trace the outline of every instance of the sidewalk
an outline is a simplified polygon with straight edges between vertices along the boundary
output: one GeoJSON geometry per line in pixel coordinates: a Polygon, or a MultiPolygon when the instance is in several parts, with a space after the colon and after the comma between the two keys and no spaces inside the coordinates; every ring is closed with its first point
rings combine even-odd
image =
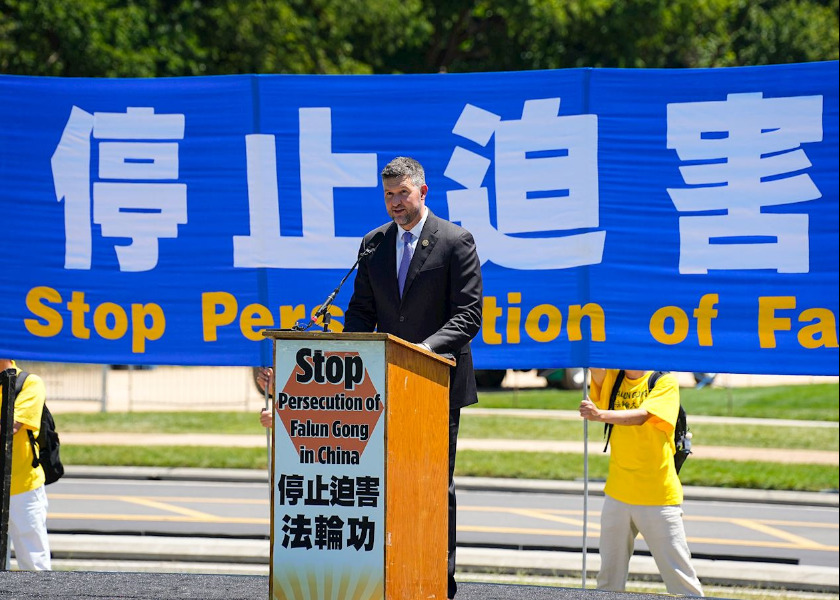
{"type": "MultiPolygon", "coordinates": [[[[828,428],[838,429],[840,425],[837,421],[814,421],[787,419],[696,415],[691,414],[691,423],[762,425],[773,426],[828,428]]],[[[468,415],[485,416],[502,415],[521,418],[568,420],[583,422],[577,410],[546,409],[484,408],[479,405],[466,406],[462,413],[468,415]]]]}
{"type": "MultiPolygon", "coordinates": [[[[154,446],[180,446],[248,448],[267,447],[267,436],[257,435],[192,434],[161,434],[117,433],[102,432],[98,433],[80,433],[69,432],[60,434],[62,444],[103,446],[107,445],[154,446]]],[[[694,457],[699,458],[802,464],[840,465],[840,453],[832,451],[698,446],[693,447],[694,457]]],[[[463,438],[458,441],[458,450],[564,453],[582,454],[585,450],[581,441],[524,440],[510,439],[475,439],[463,438]]],[[[603,443],[590,441],[588,449],[589,454],[598,455],[603,451],[603,443]]]]}

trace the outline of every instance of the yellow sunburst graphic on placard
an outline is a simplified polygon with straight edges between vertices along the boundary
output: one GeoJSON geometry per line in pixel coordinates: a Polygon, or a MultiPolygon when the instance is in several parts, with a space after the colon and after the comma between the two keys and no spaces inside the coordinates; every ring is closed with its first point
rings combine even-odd
{"type": "Polygon", "coordinates": [[[336,570],[325,572],[320,568],[316,571],[299,568],[299,569],[274,569],[273,600],[384,600],[384,583],[382,573],[372,569],[336,570]]]}

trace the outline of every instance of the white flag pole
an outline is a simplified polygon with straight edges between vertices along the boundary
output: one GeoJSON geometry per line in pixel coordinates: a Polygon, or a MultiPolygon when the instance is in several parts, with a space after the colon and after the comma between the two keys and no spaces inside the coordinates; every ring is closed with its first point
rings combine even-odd
{"type": "MultiPolygon", "coordinates": [[[[587,573],[587,533],[588,511],[588,420],[583,418],[584,457],[584,487],[583,500],[582,555],[582,589],[586,589],[587,573]]],[[[588,368],[583,368],[583,383],[582,387],[584,400],[588,397],[588,368]]]]}

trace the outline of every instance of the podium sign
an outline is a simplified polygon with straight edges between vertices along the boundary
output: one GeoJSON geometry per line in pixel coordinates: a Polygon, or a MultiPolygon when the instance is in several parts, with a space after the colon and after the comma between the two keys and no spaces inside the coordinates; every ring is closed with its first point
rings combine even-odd
{"type": "Polygon", "coordinates": [[[384,410],[385,368],[381,342],[327,340],[317,342],[276,346],[276,385],[273,466],[274,471],[273,502],[275,509],[273,527],[273,597],[282,600],[314,600],[336,598],[351,600],[380,600],[384,598],[384,480],[384,426],[380,423],[384,410]]]}
{"type": "Polygon", "coordinates": [[[272,448],[271,600],[403,600],[410,597],[446,599],[446,524],[448,453],[448,372],[453,363],[387,334],[369,333],[265,332],[274,339],[276,386],[272,448]]]}

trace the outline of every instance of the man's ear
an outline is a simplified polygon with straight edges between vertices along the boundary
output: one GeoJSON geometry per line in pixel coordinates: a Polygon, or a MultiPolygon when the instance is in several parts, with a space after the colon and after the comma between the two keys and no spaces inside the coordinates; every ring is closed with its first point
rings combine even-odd
{"type": "Polygon", "coordinates": [[[428,186],[424,183],[420,188],[421,199],[425,200],[428,190],[428,186]]]}

